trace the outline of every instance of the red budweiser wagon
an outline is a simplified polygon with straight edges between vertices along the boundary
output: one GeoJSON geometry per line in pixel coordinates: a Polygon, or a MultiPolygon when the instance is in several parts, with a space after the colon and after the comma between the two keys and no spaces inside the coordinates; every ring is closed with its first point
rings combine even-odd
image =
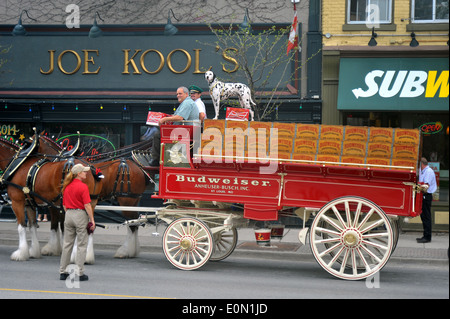
{"type": "Polygon", "coordinates": [[[373,276],[385,265],[395,248],[399,235],[398,220],[401,216],[414,217],[420,214],[422,198],[416,172],[420,151],[420,134],[418,130],[384,128],[254,122],[219,121],[206,120],[203,128],[195,126],[161,126],[161,152],[159,174],[159,192],[152,197],[166,200],[166,207],[157,211],[157,217],[167,222],[168,226],[163,235],[163,249],[167,258],[175,267],[185,270],[196,270],[210,260],[222,260],[231,254],[237,243],[237,229],[250,220],[263,221],[278,221],[281,216],[291,216],[303,220],[303,228],[299,233],[299,238],[304,244],[308,238],[312,252],[319,265],[332,275],[346,280],[358,280],[373,276]]]}

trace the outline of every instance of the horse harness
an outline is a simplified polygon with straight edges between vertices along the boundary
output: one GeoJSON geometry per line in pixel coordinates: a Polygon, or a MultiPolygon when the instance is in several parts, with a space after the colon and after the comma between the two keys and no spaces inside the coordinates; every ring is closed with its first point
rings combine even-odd
{"type": "MultiPolygon", "coordinates": [[[[39,206],[36,202],[35,197],[39,198],[41,200],[46,203],[46,204],[58,209],[59,207],[54,204],[57,198],[52,201],[50,201],[35,192],[34,186],[37,174],[42,166],[50,161],[45,158],[43,158],[32,165],[29,170],[27,176],[26,181],[26,185],[22,186],[14,183],[8,180],[1,180],[2,184],[12,186],[20,190],[24,193],[26,201],[28,205],[35,209],[39,206]]],[[[15,166],[14,173],[18,167],[24,162],[22,160],[16,168],[15,166]]],[[[9,174],[8,179],[13,175],[9,174]]]]}
{"type": "Polygon", "coordinates": [[[118,168],[114,185],[112,192],[110,195],[112,198],[123,197],[136,198],[140,198],[142,194],[131,193],[131,189],[130,168],[126,160],[127,159],[122,158],[118,168]],[[120,183],[119,190],[116,189],[120,183]]]}
{"type": "Polygon", "coordinates": [[[35,138],[32,143],[28,148],[24,149],[23,150],[23,146],[18,150],[16,151],[16,155],[12,158],[6,167],[3,173],[0,177],[0,185],[5,183],[10,179],[11,179],[13,175],[17,170],[28,158],[37,148],[39,144],[39,138],[35,138]]]}
{"type": "MultiPolygon", "coordinates": [[[[44,198],[35,192],[35,184],[38,173],[43,166],[51,161],[47,158],[43,158],[39,160],[31,166],[28,172],[26,180],[26,186],[21,186],[9,181],[17,170],[37,148],[39,144],[39,139],[37,136],[26,150],[21,148],[7,166],[0,178],[0,185],[10,185],[23,191],[25,195],[27,203],[35,209],[38,205],[34,197],[36,197],[54,208],[62,208],[62,194],[60,193],[57,197],[50,201],[44,198]],[[58,207],[53,203],[61,199],[61,205],[58,207]]],[[[131,192],[130,168],[126,160],[122,158],[116,176],[112,193],[109,195],[113,198],[121,197],[140,198],[142,194],[136,194],[131,192]],[[117,189],[119,185],[119,190],[117,189]]],[[[70,156],[67,160],[63,168],[61,186],[67,173],[74,165],[74,158],[70,156]]],[[[95,168],[89,165],[93,176],[97,183],[100,179],[95,168]]],[[[98,199],[99,195],[90,194],[90,198],[94,200],[98,199]]],[[[70,155],[66,153],[61,155],[70,155]]],[[[95,182],[95,187],[98,185],[95,182]]]]}
{"type": "MultiPolygon", "coordinates": [[[[62,174],[61,185],[62,185],[66,175],[71,169],[75,164],[74,160],[76,159],[74,157],[69,157],[64,165],[62,174]]],[[[96,171],[94,167],[86,163],[83,164],[87,164],[90,168],[95,181],[94,186],[94,191],[93,189],[94,194],[90,194],[90,198],[93,200],[97,200],[99,196],[99,194],[95,194],[95,190],[97,186],[97,182],[101,180],[100,179],[96,173],[95,171],[96,171]]],[[[61,198],[61,207],[62,205],[62,194],[61,192],[55,200],[54,198],[54,202],[56,199],[61,198]]]]}
{"type": "MultiPolygon", "coordinates": [[[[48,158],[42,158],[33,164],[28,171],[25,186],[23,187],[10,181],[8,181],[17,170],[21,164],[25,161],[35,148],[30,147],[25,151],[20,152],[13,158],[1,177],[0,184],[10,185],[23,191],[27,204],[35,209],[39,206],[34,198],[37,197],[48,205],[61,210],[62,208],[62,194],[60,193],[53,200],[49,200],[41,196],[35,192],[35,185],[37,176],[41,168],[46,164],[51,162],[48,158]],[[60,204],[58,207],[55,203],[60,200],[60,204]],[[4,178],[6,173],[8,175],[4,178]]],[[[61,185],[66,175],[74,165],[74,158],[72,157],[67,159],[66,163],[64,165],[62,174],[61,185]]],[[[90,198],[94,200],[98,199],[99,195],[90,194],[90,198]]],[[[94,180],[98,181],[97,177],[93,171],[94,180]]],[[[96,185],[97,187],[97,181],[94,185],[94,194],[96,185]]],[[[90,166],[91,170],[95,170],[96,169],[90,166]]]]}
{"type": "MultiPolygon", "coordinates": [[[[42,138],[44,143],[48,145],[54,149],[58,154],[53,158],[52,162],[56,162],[61,160],[62,159],[69,159],[74,157],[78,150],[80,145],[80,136],[78,131],[78,138],[76,143],[74,147],[69,150],[66,150],[66,148],[61,148],[59,151],[60,146],[55,142],[49,138],[45,136],[41,136],[40,138],[42,138]]],[[[72,162],[73,164],[73,159],[72,162]]]]}
{"type": "Polygon", "coordinates": [[[30,176],[30,172],[32,169],[36,170],[36,174],[39,169],[43,164],[41,160],[34,164],[30,169],[27,178],[27,183],[25,187],[19,185],[11,182],[10,180],[14,174],[17,170],[39,146],[39,137],[36,137],[28,148],[24,149],[23,146],[18,150],[16,151],[16,155],[12,158],[6,167],[3,173],[0,177],[0,186],[6,185],[5,186],[9,185],[23,191],[25,195],[27,202],[33,206],[33,207],[37,207],[37,203],[31,195],[35,196],[39,198],[43,201],[50,205],[54,206],[53,203],[48,202],[45,198],[34,192],[34,187],[29,187],[28,177],[30,176]]]}

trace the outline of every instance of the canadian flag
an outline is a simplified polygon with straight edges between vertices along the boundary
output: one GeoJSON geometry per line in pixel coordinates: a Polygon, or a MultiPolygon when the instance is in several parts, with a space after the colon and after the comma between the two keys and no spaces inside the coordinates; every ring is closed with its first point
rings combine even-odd
{"type": "Polygon", "coordinates": [[[298,30],[297,32],[298,26],[298,22],[297,11],[294,3],[294,20],[290,30],[289,40],[287,48],[287,55],[288,55],[290,51],[298,46],[298,30]]]}

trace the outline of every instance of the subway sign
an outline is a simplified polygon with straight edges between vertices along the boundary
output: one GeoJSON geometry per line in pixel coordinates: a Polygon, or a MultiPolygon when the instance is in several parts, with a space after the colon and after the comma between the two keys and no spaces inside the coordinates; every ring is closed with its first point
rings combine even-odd
{"type": "Polygon", "coordinates": [[[338,109],[343,110],[377,110],[398,111],[402,110],[445,111],[449,110],[449,66],[448,59],[442,58],[342,58],[340,66],[338,109]]]}

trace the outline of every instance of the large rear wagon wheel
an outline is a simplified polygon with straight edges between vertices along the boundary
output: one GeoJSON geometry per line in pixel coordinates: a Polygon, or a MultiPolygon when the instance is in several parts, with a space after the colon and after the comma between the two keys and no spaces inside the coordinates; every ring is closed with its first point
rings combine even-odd
{"type": "Polygon", "coordinates": [[[211,257],[210,256],[210,261],[219,261],[223,260],[229,256],[230,256],[236,247],[238,239],[238,234],[237,230],[234,226],[230,231],[224,231],[214,234],[214,251],[211,257]]]}
{"type": "Polygon", "coordinates": [[[332,275],[342,279],[353,280],[360,280],[375,275],[387,262],[394,248],[394,233],[389,219],[382,209],[372,202],[366,199],[358,197],[342,197],[327,203],[317,214],[311,226],[310,235],[311,249],[315,258],[319,265],[332,275]]]}
{"type": "Polygon", "coordinates": [[[163,249],[167,259],[176,267],[183,270],[194,270],[203,266],[209,259],[213,253],[214,247],[213,238],[208,226],[201,221],[194,218],[186,217],[174,220],[167,228],[163,236],[163,249]]]}

